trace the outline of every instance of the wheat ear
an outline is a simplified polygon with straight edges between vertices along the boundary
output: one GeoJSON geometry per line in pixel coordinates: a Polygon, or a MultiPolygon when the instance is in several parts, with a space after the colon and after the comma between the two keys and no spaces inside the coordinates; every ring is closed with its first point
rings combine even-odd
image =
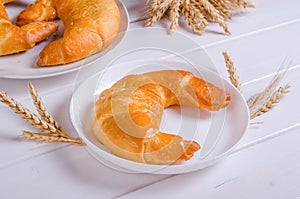
{"type": "Polygon", "coordinates": [[[207,12],[208,14],[209,15],[205,17],[208,17],[213,21],[218,23],[223,29],[225,33],[230,34],[231,34],[227,25],[225,22],[225,20],[219,12],[211,3],[206,0],[198,0],[198,1],[203,7],[207,12]]]}
{"type": "Polygon", "coordinates": [[[148,14],[149,18],[146,20],[145,25],[145,26],[149,26],[153,24],[159,20],[161,19],[161,18],[165,13],[169,7],[172,1],[173,0],[153,0],[150,4],[148,10],[148,14]]]}
{"type": "Polygon", "coordinates": [[[198,7],[196,7],[194,3],[189,1],[184,0],[180,8],[180,10],[183,16],[188,23],[189,27],[190,25],[193,31],[194,32],[201,35],[204,33],[206,26],[207,28],[208,23],[204,16],[201,12],[198,7]]]}
{"type": "Polygon", "coordinates": [[[170,21],[171,22],[169,28],[170,31],[172,32],[178,27],[179,23],[178,24],[179,17],[179,13],[181,2],[181,0],[173,0],[170,5],[170,11],[169,15],[170,21]]]}
{"type": "Polygon", "coordinates": [[[234,65],[234,63],[226,51],[225,51],[222,53],[225,60],[226,65],[229,76],[231,82],[237,89],[241,91],[241,82],[240,84],[239,76],[237,74],[236,69],[234,65]]]}
{"type": "Polygon", "coordinates": [[[23,131],[22,135],[20,137],[24,139],[33,140],[40,142],[60,142],[71,143],[76,144],[83,145],[83,142],[78,138],[72,138],[58,135],[57,133],[56,135],[50,134],[38,133],[26,131],[23,131]]]}
{"type": "Polygon", "coordinates": [[[57,129],[63,131],[62,127],[59,125],[58,124],[56,120],[54,120],[54,119],[47,110],[42,101],[35,88],[31,82],[30,81],[28,85],[30,93],[37,110],[41,117],[41,119],[47,122],[52,125],[57,129]]]}
{"type": "Polygon", "coordinates": [[[5,92],[0,92],[0,101],[8,106],[18,115],[23,119],[34,127],[38,129],[44,133],[36,133],[24,131],[21,137],[27,139],[34,140],[42,142],[42,141],[49,142],[68,142],[76,144],[85,145],[80,138],[75,138],[70,136],[63,131],[62,132],[62,127],[58,128],[59,127],[51,115],[47,112],[36,91],[31,84],[30,88],[33,98],[35,104],[42,117],[43,118],[39,118],[36,114],[32,113],[26,108],[12,98],[5,92]]]}
{"type": "Polygon", "coordinates": [[[30,112],[27,108],[23,107],[20,103],[16,102],[13,98],[10,98],[8,94],[3,92],[0,92],[0,101],[8,106],[18,115],[27,122],[31,124],[32,126],[37,128],[43,132],[48,133],[56,133],[57,131],[57,129],[52,125],[45,121],[41,119],[35,114],[30,112]]]}
{"type": "Polygon", "coordinates": [[[247,102],[250,111],[250,115],[252,115],[258,112],[266,103],[269,99],[272,94],[276,91],[276,88],[280,81],[282,80],[288,69],[289,64],[287,64],[287,66],[283,71],[282,69],[285,64],[286,63],[282,64],[279,70],[275,76],[265,89],[261,92],[251,97],[247,102]]]}
{"type": "Polygon", "coordinates": [[[261,115],[269,111],[275,106],[277,105],[282,97],[289,92],[290,92],[290,84],[285,84],[287,85],[283,86],[280,87],[275,91],[273,93],[269,98],[263,105],[262,107],[255,112],[251,113],[251,114],[250,118],[253,119],[256,117],[261,115]]]}

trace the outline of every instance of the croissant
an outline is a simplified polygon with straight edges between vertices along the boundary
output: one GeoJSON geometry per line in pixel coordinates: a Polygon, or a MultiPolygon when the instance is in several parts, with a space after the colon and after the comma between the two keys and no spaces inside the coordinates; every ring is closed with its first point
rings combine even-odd
{"type": "Polygon", "coordinates": [[[4,4],[15,1],[16,0],[0,0],[0,4],[4,4]]]}
{"type": "Polygon", "coordinates": [[[51,21],[57,18],[57,14],[56,10],[54,6],[54,0],[39,0],[35,2],[33,3],[35,4],[30,4],[27,8],[18,15],[17,18],[16,24],[19,26],[21,26],[32,22],[41,21],[39,22],[46,21],[51,21]]]}
{"type": "MultiPolygon", "coordinates": [[[[55,22],[36,22],[30,23],[21,27],[19,27],[11,23],[8,16],[3,3],[0,3],[0,55],[6,55],[16,53],[27,50],[33,47],[36,43],[41,41],[49,37],[53,33],[57,30],[58,26],[55,22]]],[[[3,2],[8,2],[7,0],[3,2]]]]}
{"type": "Polygon", "coordinates": [[[200,149],[200,145],[195,141],[184,140],[181,136],[160,132],[159,128],[164,108],[174,105],[191,106],[206,109],[212,111],[216,111],[228,105],[230,101],[230,95],[221,89],[195,76],[191,73],[186,71],[165,70],[147,73],[140,75],[129,75],[119,80],[110,88],[103,91],[95,102],[91,125],[93,133],[97,139],[102,143],[113,153],[120,157],[137,162],[153,164],[167,164],[176,163],[188,160],[193,156],[196,151],[200,149]]]}
{"type": "Polygon", "coordinates": [[[41,21],[54,19],[55,17],[61,18],[64,24],[64,33],[63,37],[51,43],[44,48],[40,54],[37,64],[40,66],[45,66],[60,65],[80,60],[100,51],[107,47],[118,33],[120,24],[120,14],[119,9],[114,0],[40,0],[31,5],[18,16],[18,25],[32,21],[41,21]]]}

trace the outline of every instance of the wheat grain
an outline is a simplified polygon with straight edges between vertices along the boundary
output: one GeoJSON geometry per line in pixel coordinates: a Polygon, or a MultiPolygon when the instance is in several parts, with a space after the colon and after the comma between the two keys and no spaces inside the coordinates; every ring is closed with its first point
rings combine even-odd
{"type": "Polygon", "coordinates": [[[289,63],[288,64],[286,60],[281,66],[277,73],[265,89],[261,92],[256,94],[250,98],[247,102],[249,108],[250,114],[251,115],[253,115],[257,113],[266,103],[269,99],[270,97],[275,91],[278,84],[282,79],[286,73],[288,69],[289,63]],[[283,71],[282,69],[285,65],[286,67],[283,71]]]}
{"type": "Polygon", "coordinates": [[[148,10],[148,14],[149,18],[146,20],[145,25],[145,26],[149,26],[155,23],[159,20],[161,19],[161,18],[165,13],[169,7],[172,1],[173,0],[153,0],[150,4],[148,10]]]}
{"type": "Polygon", "coordinates": [[[61,136],[57,135],[55,136],[51,134],[35,133],[36,132],[23,131],[22,135],[20,137],[24,139],[33,140],[40,142],[63,142],[76,144],[83,145],[83,142],[78,138],[68,138],[61,136]]]}
{"type": "Polygon", "coordinates": [[[208,24],[208,23],[204,16],[201,12],[197,7],[196,8],[194,3],[186,0],[184,0],[182,5],[181,8],[181,12],[186,20],[187,20],[193,31],[194,32],[200,34],[200,35],[204,33],[205,29],[208,24]]]}
{"type": "Polygon", "coordinates": [[[173,0],[170,5],[170,11],[169,16],[170,20],[171,24],[170,22],[170,26],[169,28],[172,33],[176,28],[177,28],[179,24],[178,25],[179,15],[179,9],[181,4],[181,0],[173,0]]]}
{"type": "Polygon", "coordinates": [[[241,90],[241,84],[239,78],[238,74],[237,76],[236,67],[235,69],[234,64],[232,60],[226,51],[225,51],[222,53],[225,60],[226,65],[228,73],[229,73],[229,77],[232,84],[239,90],[241,90]]]}
{"type": "Polygon", "coordinates": [[[252,1],[242,0],[234,0],[233,2],[238,6],[236,7],[249,8],[254,8],[255,6],[255,5],[252,1]]]}
{"type": "Polygon", "coordinates": [[[157,21],[157,17],[155,16],[156,14],[156,8],[161,2],[161,0],[152,0],[148,7],[148,9],[147,13],[149,17],[148,18],[145,23],[145,26],[149,26],[153,24],[157,21]]]}
{"type": "Polygon", "coordinates": [[[255,7],[254,3],[250,1],[244,0],[152,0],[148,7],[146,14],[148,15],[147,20],[146,18],[145,26],[149,26],[155,23],[161,19],[163,15],[169,15],[170,24],[169,28],[171,32],[175,30],[179,25],[178,20],[181,13],[189,25],[195,33],[199,34],[203,34],[205,30],[209,20],[218,23],[223,29],[225,33],[230,34],[229,29],[224,19],[230,19],[232,15],[233,10],[241,8],[246,8],[255,7]]]}
{"type": "Polygon", "coordinates": [[[225,1],[215,0],[209,0],[209,4],[210,3],[218,10],[220,15],[224,18],[226,19],[230,19],[232,15],[232,13],[229,8],[229,5],[225,3],[223,2],[225,1]]]}
{"type": "Polygon", "coordinates": [[[198,0],[199,4],[201,4],[206,11],[207,11],[208,15],[208,16],[205,17],[210,17],[211,20],[218,23],[223,29],[225,33],[230,34],[230,32],[226,23],[225,22],[224,18],[220,15],[218,10],[210,3],[206,0],[198,0]]]}
{"type": "Polygon", "coordinates": [[[30,81],[28,85],[35,107],[36,105],[36,108],[41,117],[41,119],[47,122],[52,125],[57,129],[63,131],[62,127],[59,125],[58,125],[57,121],[53,118],[47,110],[42,101],[36,90],[30,81]]]}
{"type": "Polygon", "coordinates": [[[269,111],[275,106],[279,103],[280,99],[282,98],[284,94],[288,93],[291,86],[289,85],[291,84],[287,84],[284,86],[280,87],[275,91],[273,93],[269,98],[261,107],[261,108],[251,114],[250,118],[253,119],[256,117],[261,115],[269,111]]]}
{"type": "Polygon", "coordinates": [[[68,142],[80,144],[82,145],[83,143],[81,139],[72,137],[67,134],[63,131],[62,132],[62,127],[58,128],[60,126],[55,126],[55,121],[51,115],[47,115],[48,113],[45,108],[38,94],[31,84],[30,88],[33,99],[36,106],[42,116],[49,121],[51,121],[51,125],[49,122],[45,121],[37,116],[36,114],[32,113],[26,108],[12,98],[5,92],[0,92],[0,101],[5,104],[9,107],[18,115],[23,119],[34,127],[42,131],[44,133],[34,133],[26,131],[22,134],[22,137],[27,139],[39,141],[64,142],[68,142]]]}
{"type": "Polygon", "coordinates": [[[45,121],[44,121],[41,119],[36,115],[30,112],[27,108],[23,107],[20,103],[16,102],[13,98],[10,98],[8,94],[3,92],[0,92],[0,101],[8,106],[17,114],[27,122],[31,124],[33,126],[39,129],[44,132],[48,132],[55,133],[57,132],[57,129],[52,125],[45,121]]]}

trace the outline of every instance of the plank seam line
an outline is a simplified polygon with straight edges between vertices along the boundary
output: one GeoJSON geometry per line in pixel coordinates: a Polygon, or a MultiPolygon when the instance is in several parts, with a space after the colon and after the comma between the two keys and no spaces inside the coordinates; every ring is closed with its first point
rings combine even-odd
{"type": "Polygon", "coordinates": [[[239,39],[245,37],[251,36],[258,33],[262,33],[262,32],[279,28],[289,25],[293,24],[298,23],[300,22],[300,17],[299,19],[295,19],[287,22],[285,22],[271,26],[267,27],[257,30],[246,33],[236,36],[226,39],[219,41],[213,42],[209,44],[205,44],[201,46],[201,47],[206,49],[212,47],[213,47],[220,44],[225,43],[239,39]]]}
{"type": "MultiPolygon", "coordinates": [[[[239,152],[245,149],[247,149],[258,144],[260,144],[268,140],[278,137],[283,134],[290,130],[297,129],[295,128],[300,127],[300,123],[298,123],[296,124],[291,126],[280,130],[275,132],[270,135],[263,137],[262,138],[257,140],[238,147],[229,154],[229,156],[239,152]]],[[[164,181],[170,180],[174,177],[175,177],[180,174],[176,174],[164,179],[162,179],[156,182],[154,182],[138,189],[123,194],[118,196],[118,198],[121,197],[128,195],[135,192],[142,191],[142,190],[157,184],[164,181]]]]}
{"type": "Polygon", "coordinates": [[[256,145],[278,137],[282,135],[286,134],[299,127],[300,127],[300,123],[296,123],[296,124],[290,126],[282,129],[270,134],[260,138],[256,140],[245,144],[240,146],[236,146],[238,147],[229,154],[231,155],[241,151],[256,145]]]}
{"type": "Polygon", "coordinates": [[[32,154],[27,156],[24,156],[14,160],[1,164],[0,165],[0,170],[3,169],[14,166],[15,165],[19,163],[23,163],[24,161],[28,161],[44,155],[50,153],[57,151],[70,146],[72,144],[66,144],[68,145],[58,147],[56,148],[41,152],[42,153],[38,153],[33,155],[32,154]]]}
{"type": "MultiPolygon", "coordinates": [[[[263,76],[252,80],[250,80],[246,82],[242,83],[242,87],[243,86],[254,83],[258,81],[263,80],[268,78],[273,77],[277,74],[277,72],[273,72],[273,73],[266,75],[263,76]]],[[[293,66],[288,69],[288,72],[296,69],[300,68],[300,64],[298,65],[293,66]]]]}

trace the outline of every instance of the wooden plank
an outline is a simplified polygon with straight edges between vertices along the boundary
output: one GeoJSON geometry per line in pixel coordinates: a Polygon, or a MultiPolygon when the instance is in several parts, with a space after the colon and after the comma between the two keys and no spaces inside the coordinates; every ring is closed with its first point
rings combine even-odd
{"type": "Polygon", "coordinates": [[[299,169],[300,165],[299,157],[300,149],[298,141],[300,140],[299,127],[286,134],[267,141],[232,155],[225,160],[214,166],[204,170],[187,174],[179,175],[123,196],[119,198],[190,198],[248,198],[298,198],[300,195],[299,186],[300,173],[299,169]]]}
{"type": "MultiPolygon", "coordinates": [[[[194,34],[184,21],[182,16],[180,19],[181,26],[176,30],[182,33],[196,41],[200,45],[210,45],[211,43],[224,41],[229,40],[235,37],[246,34],[255,34],[262,30],[270,29],[287,24],[299,21],[300,16],[300,12],[298,10],[299,6],[299,2],[296,0],[291,0],[283,2],[279,0],[275,0],[271,2],[262,0],[255,0],[256,8],[252,9],[247,9],[244,11],[237,11],[236,15],[233,16],[232,19],[227,21],[230,30],[232,34],[230,36],[223,33],[223,29],[215,23],[211,23],[207,28],[206,33],[202,36],[194,34]]],[[[143,14],[145,9],[145,7],[147,0],[137,2],[129,0],[123,0],[124,4],[126,5],[131,17],[138,18],[139,15],[143,19],[145,18],[143,14]]],[[[166,17],[160,21],[152,26],[155,27],[160,27],[166,29],[166,34],[168,34],[169,19],[166,17]]],[[[140,28],[144,27],[144,20],[131,24],[131,28],[140,28]]]]}
{"type": "Polygon", "coordinates": [[[152,183],[168,177],[163,175],[137,175],[118,172],[102,165],[89,155],[87,151],[82,147],[76,146],[70,147],[63,147],[57,150],[39,155],[33,158],[28,159],[0,170],[0,190],[2,198],[84,198],[112,198],[123,193],[134,190],[152,183]]]}
{"type": "MultiPolygon", "coordinates": [[[[293,86],[292,93],[288,94],[274,110],[257,120],[263,119],[264,124],[256,128],[250,128],[240,143],[240,148],[232,155],[225,160],[210,168],[190,174],[180,175],[128,195],[128,199],[140,196],[159,197],[184,196],[207,197],[211,198],[216,197],[271,198],[296,198],[300,196],[299,187],[299,144],[299,128],[282,131],[284,129],[299,123],[299,109],[298,105],[300,94],[296,87],[299,83],[299,68],[294,68],[284,81],[290,80],[293,86]]],[[[43,144],[37,145],[31,142],[20,142],[16,139],[22,129],[31,128],[5,107],[0,105],[1,124],[0,129],[0,194],[5,198],[17,198],[21,197],[36,198],[59,198],[66,197],[81,198],[86,195],[90,198],[109,198],[123,195],[167,178],[171,176],[136,175],[120,173],[105,167],[94,160],[83,148],[66,145],[51,145],[43,144]]],[[[227,77],[221,52],[226,49],[234,59],[242,80],[245,84],[243,90],[246,97],[262,88],[270,78],[259,79],[275,72],[286,55],[294,57],[293,67],[300,64],[299,47],[300,17],[298,0],[283,1],[273,0],[271,6],[269,1],[257,0],[257,8],[240,14],[228,22],[232,33],[230,37],[223,34],[220,28],[216,25],[210,25],[204,36],[196,36],[183,27],[177,30],[182,32],[205,48],[220,70],[220,75],[227,77]]],[[[76,77],[76,73],[33,81],[40,89],[45,103],[67,130],[73,132],[68,113],[68,104],[76,77]]],[[[6,90],[26,105],[32,107],[26,88],[28,80],[9,80],[0,78],[0,90],[6,90]]],[[[135,1],[123,0],[129,11],[130,16],[133,21],[137,19],[145,8],[144,3],[135,1]]],[[[139,21],[130,25],[130,30],[143,27],[143,22],[139,21]]],[[[166,19],[154,26],[167,28],[166,19]]]]}

